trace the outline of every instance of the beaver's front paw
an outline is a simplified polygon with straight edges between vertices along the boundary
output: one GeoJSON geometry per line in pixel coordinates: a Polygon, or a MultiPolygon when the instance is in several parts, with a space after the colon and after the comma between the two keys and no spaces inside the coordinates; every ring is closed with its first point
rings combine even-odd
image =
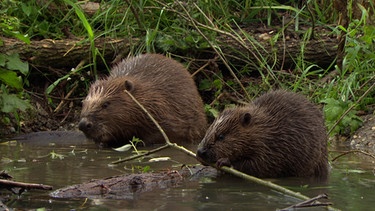
{"type": "Polygon", "coordinates": [[[216,165],[218,168],[223,167],[221,166],[226,166],[230,167],[231,166],[231,162],[230,162],[229,158],[221,158],[217,160],[216,165]]]}

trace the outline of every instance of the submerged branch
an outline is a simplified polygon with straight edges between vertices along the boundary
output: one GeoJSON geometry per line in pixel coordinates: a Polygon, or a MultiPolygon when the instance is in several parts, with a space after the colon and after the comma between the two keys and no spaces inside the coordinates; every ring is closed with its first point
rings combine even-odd
{"type": "Polygon", "coordinates": [[[52,190],[53,188],[52,186],[40,184],[29,183],[17,182],[9,180],[0,179],[0,188],[5,188],[9,189],[14,188],[31,189],[37,189],[48,190],[52,190]]]}
{"type": "Polygon", "coordinates": [[[296,204],[280,210],[278,211],[287,211],[292,209],[308,207],[325,206],[331,205],[331,203],[322,203],[317,201],[317,200],[322,199],[328,199],[328,195],[326,194],[321,194],[317,196],[302,202],[296,204]]]}
{"type": "Polygon", "coordinates": [[[374,159],[375,159],[375,155],[370,153],[364,152],[366,151],[358,150],[351,150],[349,151],[343,152],[339,155],[333,158],[331,161],[332,162],[336,161],[337,159],[345,155],[352,153],[361,153],[370,157],[374,159]]]}

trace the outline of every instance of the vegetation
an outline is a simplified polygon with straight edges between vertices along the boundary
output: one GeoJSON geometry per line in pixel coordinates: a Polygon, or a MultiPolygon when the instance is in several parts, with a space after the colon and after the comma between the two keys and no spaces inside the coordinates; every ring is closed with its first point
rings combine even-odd
{"type": "MultiPolygon", "coordinates": [[[[283,88],[304,93],[317,103],[323,103],[328,128],[332,134],[352,134],[361,124],[361,120],[357,113],[374,103],[374,72],[375,67],[374,26],[370,24],[369,13],[375,6],[370,4],[367,9],[363,8],[361,17],[351,17],[349,27],[333,26],[338,21],[339,13],[334,9],[332,1],[303,1],[299,4],[292,1],[260,0],[196,1],[149,0],[141,1],[124,1],[120,0],[100,1],[89,1],[97,9],[87,10],[88,4],[71,0],[32,0],[28,1],[6,0],[0,3],[0,36],[17,38],[24,41],[46,39],[63,39],[69,36],[78,37],[91,44],[91,52],[90,64],[58,78],[48,87],[47,96],[51,96],[59,83],[66,82],[69,88],[78,82],[71,77],[78,79],[85,89],[90,81],[98,76],[97,58],[104,61],[107,68],[110,61],[105,61],[103,53],[95,47],[95,40],[102,37],[121,38],[139,38],[140,41],[131,46],[131,53],[152,52],[170,54],[187,64],[192,72],[198,70],[195,76],[206,105],[208,115],[215,116],[224,106],[242,101],[247,101],[265,91],[276,88],[283,88]],[[306,60],[306,47],[309,39],[321,39],[313,26],[323,28],[335,36],[343,32],[346,37],[345,52],[342,67],[333,63],[329,66],[323,67],[306,60]],[[261,23],[265,27],[276,29],[267,40],[272,47],[285,38],[285,33],[297,34],[301,42],[300,54],[293,56],[293,68],[285,67],[276,58],[276,54],[265,54],[264,46],[248,32],[241,29],[261,23]],[[233,49],[234,55],[224,54],[224,48],[231,48],[235,46],[218,40],[220,34],[233,38],[238,46],[249,45],[255,50],[245,53],[238,49],[233,49]],[[209,60],[197,60],[196,55],[208,55],[209,60]],[[222,97],[231,92],[236,99],[222,97]],[[294,32],[286,30],[292,26],[294,32]],[[238,60],[242,61],[241,65],[236,64],[238,60]],[[252,53],[252,59],[246,55],[252,53]],[[214,60],[209,55],[217,56],[214,60]],[[87,69],[92,74],[86,75],[87,69]],[[286,1],[287,5],[279,4],[286,1]],[[235,63],[233,58],[239,58],[235,63]]],[[[26,83],[28,72],[27,63],[22,63],[22,70],[17,55],[0,55],[0,67],[8,73],[11,77],[1,77],[5,72],[0,74],[0,108],[2,113],[15,113],[18,109],[25,110],[27,106],[22,88],[26,83]],[[11,108],[6,109],[4,102],[9,102],[8,96],[12,96],[13,103],[11,108]]],[[[6,115],[1,121],[7,120],[6,115]]]]}

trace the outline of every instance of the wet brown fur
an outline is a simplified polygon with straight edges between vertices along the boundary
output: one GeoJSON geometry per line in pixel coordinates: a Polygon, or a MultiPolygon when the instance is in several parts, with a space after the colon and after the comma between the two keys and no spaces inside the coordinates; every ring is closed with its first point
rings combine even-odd
{"type": "Polygon", "coordinates": [[[326,179],[328,172],[327,149],[327,139],[322,112],[314,105],[301,95],[281,90],[276,91],[272,91],[256,99],[250,104],[246,106],[233,108],[224,110],[208,129],[204,138],[198,146],[197,157],[203,163],[215,163],[219,166],[232,166],[236,169],[257,177],[312,177],[326,179]]]}
{"type": "Polygon", "coordinates": [[[181,143],[196,143],[203,137],[206,127],[206,118],[204,113],[203,104],[193,80],[188,72],[181,64],[174,60],[158,54],[146,54],[130,58],[121,62],[116,66],[112,68],[110,76],[106,79],[98,80],[91,85],[88,95],[84,101],[79,126],[87,137],[105,146],[120,146],[130,142],[133,136],[140,138],[147,144],[161,143],[165,142],[163,136],[153,123],[141,109],[124,91],[126,89],[145,107],[158,122],[166,133],[172,142],[181,143]]]}

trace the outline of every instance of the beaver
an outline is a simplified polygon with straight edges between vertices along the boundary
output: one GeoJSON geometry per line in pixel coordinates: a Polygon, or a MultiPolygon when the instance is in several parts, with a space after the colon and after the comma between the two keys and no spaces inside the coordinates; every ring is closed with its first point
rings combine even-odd
{"type": "Polygon", "coordinates": [[[142,104],[161,126],[164,131],[171,141],[179,144],[184,143],[196,143],[200,141],[204,135],[207,123],[203,103],[194,81],[185,67],[180,63],[172,59],[159,54],[144,54],[126,59],[120,62],[111,69],[110,75],[106,78],[95,81],[91,86],[87,96],[83,101],[82,109],[80,117],[79,128],[88,138],[105,147],[116,147],[121,146],[129,142],[133,137],[137,137],[142,140],[145,144],[154,144],[166,142],[161,133],[147,115],[130,97],[124,90],[129,92],[142,104]]]}
{"type": "Polygon", "coordinates": [[[327,149],[327,135],[322,112],[312,103],[307,100],[304,96],[283,90],[275,90],[267,93],[261,96],[248,105],[225,109],[214,121],[209,127],[204,138],[198,146],[197,153],[197,159],[204,164],[215,164],[219,167],[224,166],[231,166],[236,169],[243,172],[254,176],[263,178],[284,177],[302,177],[326,179],[328,172],[327,149]]]}

